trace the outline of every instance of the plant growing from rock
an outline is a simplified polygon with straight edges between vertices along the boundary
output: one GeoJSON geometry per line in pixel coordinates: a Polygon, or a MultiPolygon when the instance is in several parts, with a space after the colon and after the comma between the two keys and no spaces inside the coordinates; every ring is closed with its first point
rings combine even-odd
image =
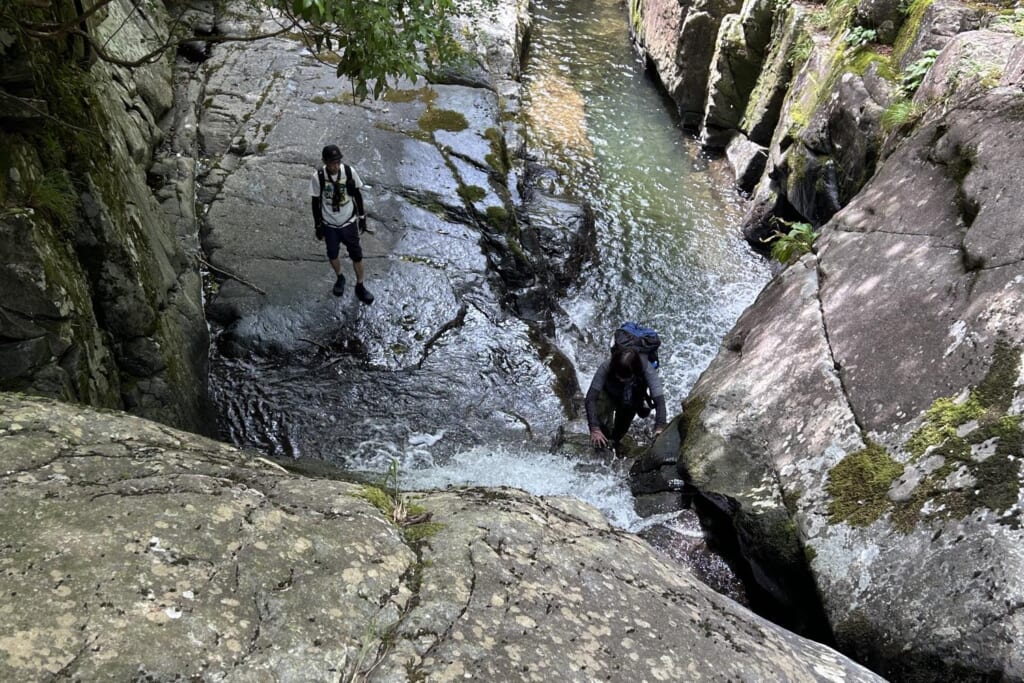
{"type": "Polygon", "coordinates": [[[788,231],[776,230],[768,237],[761,241],[771,245],[771,257],[783,264],[790,264],[803,255],[810,252],[818,236],[818,232],[807,222],[794,222],[775,217],[774,221],[787,227],[788,231]]]}
{"type": "Polygon", "coordinates": [[[16,207],[30,209],[43,215],[51,222],[68,228],[74,219],[76,193],[63,170],[53,170],[40,177],[27,176],[19,188],[20,192],[14,194],[13,200],[16,207]]]}
{"type": "Polygon", "coordinates": [[[847,46],[857,49],[877,40],[877,30],[861,26],[853,26],[846,30],[843,36],[843,40],[847,46]]]}
{"type": "Polygon", "coordinates": [[[1012,13],[1003,15],[998,18],[996,24],[1002,26],[1008,26],[1017,37],[1024,37],[1024,8],[1018,6],[1012,13]]]}
{"type": "Polygon", "coordinates": [[[908,126],[913,126],[920,118],[923,114],[924,110],[921,106],[906,98],[899,98],[891,103],[883,112],[881,119],[881,123],[884,130],[889,131],[896,130],[908,126]]]}
{"type": "Polygon", "coordinates": [[[422,507],[409,502],[406,494],[401,490],[400,481],[400,468],[397,460],[393,458],[381,486],[364,486],[362,491],[358,495],[369,502],[386,515],[389,520],[397,526],[404,527],[420,524],[429,520],[431,514],[422,507]]]}
{"type": "Polygon", "coordinates": [[[912,97],[922,82],[925,76],[938,57],[939,51],[933,49],[924,51],[921,57],[905,69],[901,76],[899,90],[902,96],[906,98],[912,97]]]}

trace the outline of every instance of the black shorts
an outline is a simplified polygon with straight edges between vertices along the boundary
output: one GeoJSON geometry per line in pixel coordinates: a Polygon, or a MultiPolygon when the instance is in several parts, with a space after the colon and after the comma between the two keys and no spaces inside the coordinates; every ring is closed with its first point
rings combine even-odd
{"type": "Polygon", "coordinates": [[[333,260],[338,257],[340,250],[340,245],[344,244],[352,261],[357,263],[362,260],[362,253],[357,225],[357,221],[353,219],[339,228],[334,227],[324,224],[324,233],[328,259],[333,260]]]}

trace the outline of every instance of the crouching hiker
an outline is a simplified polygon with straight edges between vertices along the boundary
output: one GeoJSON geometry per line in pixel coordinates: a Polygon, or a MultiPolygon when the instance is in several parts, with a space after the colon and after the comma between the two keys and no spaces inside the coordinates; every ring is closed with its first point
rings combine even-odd
{"type": "Polygon", "coordinates": [[[650,414],[652,403],[655,411],[654,435],[659,435],[666,427],[666,407],[663,388],[657,371],[646,355],[630,349],[613,350],[611,358],[603,363],[596,372],[586,395],[585,405],[592,444],[598,448],[616,444],[626,435],[635,416],[646,417],[650,414]]]}
{"type": "Polygon", "coordinates": [[[354,169],[341,163],[342,153],[337,145],[328,145],[322,149],[323,167],[314,172],[311,183],[312,208],[316,238],[325,242],[329,261],[336,275],[336,280],[332,290],[334,295],[340,297],[344,292],[345,279],[339,257],[340,247],[343,243],[351,259],[356,277],[355,294],[364,304],[371,304],[374,298],[364,285],[363,258],[359,234],[367,231],[365,210],[361,190],[363,183],[354,169]]]}

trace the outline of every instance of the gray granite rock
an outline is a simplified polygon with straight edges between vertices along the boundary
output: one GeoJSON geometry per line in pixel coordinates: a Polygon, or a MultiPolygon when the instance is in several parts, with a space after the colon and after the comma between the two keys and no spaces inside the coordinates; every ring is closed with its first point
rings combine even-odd
{"type": "Polygon", "coordinates": [[[876,681],[880,678],[826,647],[784,631],[703,585],[680,567],[668,564],[636,537],[611,529],[597,510],[572,499],[543,499],[510,489],[475,489],[401,494],[413,514],[429,514],[429,521],[402,525],[370,503],[368,488],[343,481],[296,476],[263,459],[215,442],[133,418],[0,394],[0,513],[6,546],[0,560],[5,579],[4,618],[0,627],[0,675],[7,680],[35,680],[56,674],[85,680],[147,678],[410,681],[415,680],[683,680],[695,678],[802,681],[876,681]]]}
{"type": "Polygon", "coordinates": [[[686,403],[687,434],[681,461],[701,490],[719,492],[749,514],[736,516],[737,523],[779,523],[782,509],[803,546],[840,646],[891,678],[977,679],[998,675],[1014,681],[1024,675],[1024,661],[1014,644],[1023,637],[1016,607],[1024,601],[1020,516],[1024,500],[1021,490],[1024,324],[1024,254],[1013,187],[1024,181],[1019,159],[1024,155],[1020,92],[997,88],[921,128],[888,158],[859,194],[825,226],[814,251],[776,278],[740,320],[686,403]]]}

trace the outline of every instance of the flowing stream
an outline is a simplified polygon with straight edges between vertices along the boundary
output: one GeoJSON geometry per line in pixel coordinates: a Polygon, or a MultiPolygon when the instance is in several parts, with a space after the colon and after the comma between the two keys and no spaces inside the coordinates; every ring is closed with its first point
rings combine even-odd
{"type": "Polygon", "coordinates": [[[627,18],[623,4],[614,0],[543,0],[533,4],[534,21],[524,79],[530,143],[540,162],[558,172],[549,184],[591,202],[597,214],[599,260],[584,273],[583,284],[563,303],[569,319],[563,345],[571,348],[576,336],[580,345],[576,360],[582,387],[605,355],[612,331],[624,320],[635,320],[656,328],[662,336],[662,370],[672,414],[716,352],[722,336],[767,281],[767,267],[740,238],[737,228],[743,213],[731,179],[722,163],[703,160],[694,141],[678,128],[672,106],[645,71],[627,36],[627,18]]]}
{"type": "MultiPolygon", "coordinates": [[[[561,304],[556,343],[574,363],[583,390],[606,353],[612,331],[624,320],[636,320],[657,328],[664,339],[661,355],[670,415],[716,352],[721,338],[767,280],[766,264],[750,253],[737,232],[742,207],[721,164],[702,160],[693,141],[677,127],[671,103],[665,100],[630,46],[624,7],[615,0],[541,0],[533,4],[534,20],[524,74],[524,113],[530,151],[538,163],[552,171],[540,179],[552,189],[589,201],[596,212],[598,257],[561,304]]],[[[496,325],[502,314],[488,303],[470,306],[456,345],[441,338],[420,367],[396,373],[367,368],[356,357],[314,361],[212,358],[212,394],[227,439],[278,456],[306,456],[331,461],[348,471],[383,475],[397,459],[404,489],[466,485],[513,486],[540,495],[570,495],[596,505],[616,527],[637,532],[667,519],[641,519],[635,513],[627,479],[628,463],[597,455],[581,457],[549,452],[547,437],[568,420],[550,386],[536,379],[536,352],[523,346],[523,323],[510,318],[496,325]],[[465,344],[484,317],[488,319],[488,339],[465,344]],[[503,372],[482,376],[473,365],[483,358],[503,372]],[[527,439],[516,417],[527,413],[527,439]]],[[[700,540],[700,529],[694,522],[677,528],[678,535],[700,540]]]]}

